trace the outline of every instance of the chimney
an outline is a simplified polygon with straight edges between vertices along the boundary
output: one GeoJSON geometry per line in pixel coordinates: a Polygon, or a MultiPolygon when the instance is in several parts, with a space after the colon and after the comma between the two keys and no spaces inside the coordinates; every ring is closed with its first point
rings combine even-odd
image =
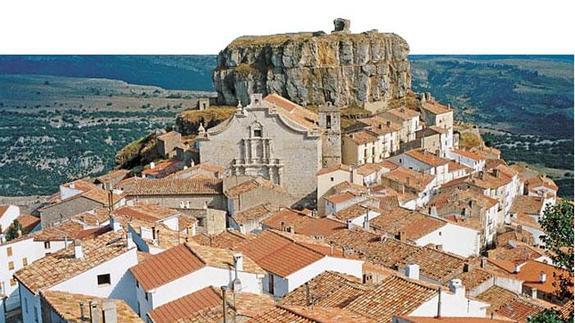
{"type": "Polygon", "coordinates": [[[531,296],[533,299],[537,299],[537,289],[535,288],[531,288],[531,296]]]}
{"type": "Polygon", "coordinates": [[[223,285],[225,286],[221,286],[222,296],[223,315],[223,322],[225,323],[229,322],[227,320],[227,296],[226,294],[227,286],[223,285]]]}
{"type": "Polygon", "coordinates": [[[155,164],[156,163],[152,162],[150,164],[150,169],[154,169],[155,168],[155,164]]]}
{"type": "Polygon", "coordinates": [[[105,323],[117,323],[117,313],[116,304],[114,301],[110,300],[105,300],[102,305],[103,317],[105,323]]]}
{"type": "Polygon", "coordinates": [[[516,228],[515,227],[517,233],[522,233],[523,230],[522,225],[517,225],[516,228]]]}
{"type": "Polygon", "coordinates": [[[233,259],[234,267],[237,271],[243,271],[244,269],[244,259],[242,253],[236,253],[233,255],[233,259]]]}
{"type": "Polygon", "coordinates": [[[91,301],[89,302],[90,316],[90,322],[93,323],[98,323],[102,322],[103,318],[102,315],[103,313],[99,309],[96,301],[91,301]]]}
{"type": "Polygon", "coordinates": [[[389,127],[391,126],[391,121],[386,121],[386,126],[389,127]]]}
{"type": "Polygon", "coordinates": [[[438,215],[437,211],[437,207],[435,206],[431,206],[429,212],[430,215],[434,217],[437,217],[438,215]]]}
{"type": "Polygon", "coordinates": [[[285,231],[285,222],[281,221],[280,224],[280,231],[283,231],[281,232],[285,231]]]}
{"type": "Polygon", "coordinates": [[[16,237],[19,238],[22,236],[22,232],[19,228],[16,233],[16,237]]]}
{"type": "Polygon", "coordinates": [[[311,306],[312,305],[310,291],[309,284],[307,281],[305,284],[306,300],[306,304],[307,306],[311,306]]]}
{"type": "Polygon", "coordinates": [[[369,210],[365,217],[363,224],[363,229],[367,231],[370,229],[369,218],[369,210]]]}
{"type": "Polygon", "coordinates": [[[410,264],[405,267],[405,275],[407,278],[419,280],[419,274],[420,270],[419,265],[415,264],[410,264]]]}
{"type": "Polygon", "coordinates": [[[74,243],[74,257],[77,259],[81,259],[84,257],[82,245],[80,241],[79,240],[75,240],[74,243]]]}
{"type": "Polygon", "coordinates": [[[353,228],[353,224],[351,219],[348,219],[346,223],[347,223],[347,229],[351,230],[353,228]]]}
{"type": "Polygon", "coordinates": [[[438,298],[437,313],[436,317],[439,318],[441,317],[441,310],[442,294],[442,290],[441,286],[439,287],[438,288],[438,298]]]}
{"type": "Polygon", "coordinates": [[[449,288],[451,292],[455,294],[455,296],[460,297],[465,297],[465,287],[464,287],[462,282],[461,279],[453,279],[449,281],[449,288]]]}
{"type": "Polygon", "coordinates": [[[110,220],[110,225],[113,230],[113,231],[118,232],[122,227],[120,223],[113,217],[111,217],[110,220]]]}
{"type": "Polygon", "coordinates": [[[79,302],[80,312],[80,321],[82,322],[86,319],[84,309],[84,304],[83,302],[79,302]]]}
{"type": "Polygon", "coordinates": [[[547,274],[545,272],[541,271],[539,275],[539,282],[541,283],[545,283],[547,279],[547,274]]]}
{"type": "Polygon", "coordinates": [[[399,231],[398,236],[399,234],[399,240],[402,241],[406,241],[406,232],[404,231],[399,231]]]}
{"type": "Polygon", "coordinates": [[[481,257],[481,261],[480,266],[483,270],[484,269],[487,267],[487,258],[485,257],[481,257]]]}
{"type": "Polygon", "coordinates": [[[208,205],[207,201],[204,201],[203,205],[203,209],[206,210],[208,209],[208,205]]]}
{"type": "Polygon", "coordinates": [[[521,264],[515,264],[514,269],[514,273],[518,273],[520,272],[521,264]]]}

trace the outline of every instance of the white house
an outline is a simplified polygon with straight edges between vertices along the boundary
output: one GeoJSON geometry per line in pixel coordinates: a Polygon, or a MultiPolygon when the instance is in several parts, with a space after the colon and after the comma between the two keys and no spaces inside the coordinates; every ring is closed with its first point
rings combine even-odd
{"type": "Polygon", "coordinates": [[[411,193],[416,196],[416,207],[422,207],[428,203],[433,193],[437,187],[437,184],[435,176],[427,174],[403,167],[399,167],[391,171],[382,175],[382,185],[390,188],[402,194],[411,193]]]}
{"type": "Polygon", "coordinates": [[[346,223],[350,229],[353,225],[358,226],[363,226],[367,228],[369,221],[377,217],[381,214],[377,208],[379,200],[373,200],[377,205],[370,205],[371,200],[364,203],[355,204],[337,212],[332,214],[328,215],[328,219],[329,218],[337,219],[346,223]]]}
{"type": "Polygon", "coordinates": [[[340,164],[331,167],[327,167],[320,169],[317,173],[317,196],[318,202],[328,190],[334,186],[343,182],[352,182],[352,178],[351,167],[347,165],[340,164]]]}
{"type": "Polygon", "coordinates": [[[485,166],[485,160],[479,155],[473,152],[459,149],[451,149],[446,152],[446,158],[453,160],[470,168],[474,170],[474,172],[478,172],[483,170],[485,166]]]}
{"type": "Polygon", "coordinates": [[[12,205],[0,205],[0,234],[5,232],[13,222],[16,219],[20,216],[20,209],[18,206],[12,205]]]}
{"type": "Polygon", "coordinates": [[[147,313],[158,307],[209,286],[227,286],[237,292],[262,293],[262,282],[265,272],[249,257],[241,253],[229,250],[189,244],[185,243],[169,249],[151,257],[130,269],[135,281],[137,300],[136,311],[144,319],[147,313]]]}
{"type": "Polygon", "coordinates": [[[277,297],[281,297],[312,279],[325,271],[333,271],[361,278],[362,274],[363,261],[356,259],[344,258],[343,254],[336,252],[331,246],[300,242],[282,233],[266,230],[253,239],[241,246],[239,250],[251,258],[267,272],[263,282],[264,291],[277,297]]]}
{"type": "Polygon", "coordinates": [[[403,167],[416,170],[433,176],[436,178],[436,184],[441,185],[449,180],[448,176],[449,172],[448,168],[449,160],[437,156],[423,149],[414,149],[390,158],[394,162],[403,167]]]}
{"type": "Polygon", "coordinates": [[[123,229],[117,228],[90,240],[78,241],[64,249],[38,260],[17,272],[14,276],[19,281],[19,292],[21,297],[22,317],[24,322],[42,322],[42,306],[39,293],[43,291],[60,291],[107,298],[122,299],[134,309],[136,305],[134,281],[128,270],[138,262],[136,248],[131,239],[123,229]]]}
{"type": "Polygon", "coordinates": [[[329,196],[324,198],[325,202],[325,215],[330,215],[340,211],[353,205],[367,200],[367,195],[364,193],[359,193],[352,191],[343,191],[329,196]]]}

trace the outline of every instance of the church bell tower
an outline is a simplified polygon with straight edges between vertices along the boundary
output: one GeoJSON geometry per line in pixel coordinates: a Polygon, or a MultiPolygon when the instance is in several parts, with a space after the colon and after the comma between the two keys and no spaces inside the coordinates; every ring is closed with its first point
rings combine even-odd
{"type": "Polygon", "coordinates": [[[319,124],[322,130],[322,167],[328,167],[341,164],[342,159],[341,156],[342,152],[341,147],[340,111],[338,107],[333,106],[331,102],[327,102],[327,104],[320,107],[318,111],[319,115],[319,124]]]}

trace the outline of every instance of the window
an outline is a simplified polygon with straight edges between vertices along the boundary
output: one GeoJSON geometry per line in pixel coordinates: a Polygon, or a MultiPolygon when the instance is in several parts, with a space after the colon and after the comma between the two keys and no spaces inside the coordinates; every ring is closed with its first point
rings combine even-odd
{"type": "Polygon", "coordinates": [[[12,261],[11,260],[8,264],[9,270],[14,270],[14,262],[12,261]]]}
{"type": "Polygon", "coordinates": [[[12,247],[8,247],[6,250],[7,250],[7,256],[10,257],[14,254],[13,253],[12,247]]]}
{"type": "Polygon", "coordinates": [[[50,243],[50,241],[45,241],[44,243],[44,247],[45,249],[49,249],[51,248],[50,243]]]}
{"type": "Polygon", "coordinates": [[[331,125],[332,121],[331,119],[331,115],[327,115],[326,118],[326,129],[331,129],[331,125]]]}
{"type": "Polygon", "coordinates": [[[27,266],[28,265],[28,261],[26,257],[25,256],[22,260],[22,262],[23,266],[27,266]]]}
{"type": "Polygon", "coordinates": [[[148,297],[149,293],[147,292],[144,293],[145,299],[147,301],[149,301],[149,295],[148,297]]]}
{"type": "Polygon", "coordinates": [[[334,182],[334,177],[330,177],[330,181],[333,182],[334,182]]]}
{"type": "Polygon", "coordinates": [[[110,274],[100,274],[102,275],[98,275],[97,278],[98,286],[106,286],[111,284],[111,279],[110,274]]]}
{"type": "Polygon", "coordinates": [[[260,129],[254,129],[253,133],[254,137],[262,137],[262,130],[260,129]]]}

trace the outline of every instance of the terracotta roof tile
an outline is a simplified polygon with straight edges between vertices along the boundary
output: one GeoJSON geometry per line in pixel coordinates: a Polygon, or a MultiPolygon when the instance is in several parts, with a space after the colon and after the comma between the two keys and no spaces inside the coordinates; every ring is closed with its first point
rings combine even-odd
{"type": "Polygon", "coordinates": [[[33,229],[38,225],[39,225],[41,221],[38,217],[27,214],[22,214],[16,219],[21,225],[24,233],[30,232],[33,229]]]}
{"type": "Polygon", "coordinates": [[[114,215],[124,217],[130,219],[135,219],[146,222],[153,223],[163,220],[167,218],[179,215],[178,211],[160,206],[155,204],[139,203],[129,206],[124,206],[117,209],[113,211],[114,215]]]}
{"type": "Polygon", "coordinates": [[[414,110],[409,109],[404,107],[399,107],[401,108],[398,108],[386,111],[384,114],[387,113],[395,116],[402,119],[403,120],[409,120],[420,116],[420,113],[414,110]]]}
{"type": "Polygon", "coordinates": [[[318,176],[326,174],[340,170],[348,172],[351,171],[351,167],[348,165],[340,164],[329,167],[325,167],[319,170],[316,175],[318,176]]]}
{"type": "Polygon", "coordinates": [[[361,314],[377,322],[390,322],[394,315],[407,315],[429,300],[437,294],[436,289],[430,287],[419,283],[415,281],[396,276],[392,276],[384,281],[372,291],[368,292],[352,301],[345,309],[361,314]]]}
{"type": "MultiPolygon", "coordinates": [[[[233,256],[234,252],[230,250],[194,245],[187,243],[169,249],[146,259],[145,261],[135,266],[130,269],[142,287],[147,291],[158,287],[207,266],[223,268],[228,268],[233,267],[233,256]]],[[[248,256],[244,260],[244,271],[254,273],[263,273],[260,267],[255,264],[248,256]]]]}
{"type": "Polygon", "coordinates": [[[471,151],[459,149],[452,149],[451,151],[456,154],[473,160],[478,161],[482,160],[482,157],[476,153],[475,153],[471,151]]]}
{"type": "Polygon", "coordinates": [[[222,181],[218,179],[200,177],[196,178],[183,179],[175,178],[151,179],[136,178],[132,181],[124,183],[120,183],[119,186],[128,195],[176,195],[180,194],[184,195],[203,194],[208,194],[212,195],[217,194],[222,194],[222,181]]]}
{"type": "Polygon", "coordinates": [[[229,197],[235,198],[242,194],[261,187],[269,189],[274,191],[281,192],[286,192],[284,188],[267,180],[260,177],[256,177],[258,178],[253,178],[231,187],[226,190],[225,194],[229,197]]]}
{"type": "Polygon", "coordinates": [[[454,111],[447,106],[440,103],[436,101],[426,101],[421,104],[421,108],[436,115],[444,114],[447,113],[452,112],[454,111]]]}
{"type": "Polygon", "coordinates": [[[265,230],[255,238],[244,243],[239,249],[252,259],[266,271],[285,277],[323,258],[324,254],[286,237],[276,232],[265,230]]]}
{"type": "Polygon", "coordinates": [[[273,215],[266,219],[263,223],[266,227],[277,230],[283,231],[288,227],[292,227],[295,233],[313,237],[326,237],[332,234],[335,230],[346,227],[345,225],[333,219],[312,217],[301,213],[291,209],[283,208],[278,211],[274,212],[273,215]]]}
{"type": "Polygon", "coordinates": [[[570,279],[571,283],[568,288],[573,292],[573,274],[564,269],[540,262],[538,261],[530,260],[521,266],[520,270],[516,275],[517,279],[524,281],[524,286],[535,288],[539,291],[550,294],[555,294],[559,287],[559,277],[563,276],[570,279]],[[547,277],[545,282],[539,281],[540,273],[545,273],[547,277]]]}
{"type": "Polygon", "coordinates": [[[199,244],[200,245],[212,247],[216,248],[231,249],[237,249],[241,245],[248,239],[254,238],[253,236],[241,234],[242,233],[229,229],[227,230],[215,235],[210,235],[203,233],[198,234],[192,237],[191,236],[191,241],[199,244]]]}
{"type": "Polygon", "coordinates": [[[376,212],[373,208],[369,208],[360,204],[354,204],[344,209],[334,213],[332,216],[339,220],[343,221],[347,221],[347,220],[356,218],[363,215],[367,214],[368,210],[373,211],[371,212],[376,212]]]}
{"type": "Polygon", "coordinates": [[[245,224],[252,221],[261,221],[266,218],[272,215],[274,209],[269,202],[264,204],[259,204],[255,206],[245,210],[238,212],[233,215],[233,219],[240,224],[245,224]]]}
{"type": "Polygon", "coordinates": [[[437,156],[422,149],[416,149],[405,152],[406,155],[426,164],[434,167],[441,166],[449,163],[449,160],[437,156]]]}
{"type": "Polygon", "coordinates": [[[276,107],[278,112],[283,116],[288,118],[288,119],[305,128],[311,130],[319,128],[319,126],[317,125],[319,118],[317,114],[298,105],[276,94],[273,93],[266,96],[263,100],[271,104],[276,107]]]}
{"type": "Polygon", "coordinates": [[[545,308],[542,307],[510,291],[498,286],[493,286],[475,297],[480,300],[491,304],[487,312],[488,316],[492,314],[523,322],[527,322],[528,317],[543,311],[545,308]]]}
{"type": "Polygon", "coordinates": [[[395,236],[403,232],[408,240],[416,240],[446,225],[445,221],[417,212],[398,207],[387,210],[377,217],[371,220],[370,221],[370,225],[373,229],[382,231],[395,236]]]}
{"type": "MultiPolygon", "coordinates": [[[[352,276],[330,271],[326,271],[315,277],[307,283],[310,296],[311,305],[325,307],[334,307],[343,308],[359,296],[374,288],[363,284],[358,278],[352,276]]],[[[284,305],[308,306],[306,289],[306,285],[302,285],[284,296],[280,302],[284,305]]]]}
{"type": "Polygon", "coordinates": [[[399,167],[391,171],[382,175],[382,177],[390,180],[396,182],[403,184],[407,187],[412,188],[418,191],[422,191],[434,180],[434,176],[432,175],[421,173],[414,170],[408,169],[403,167],[399,167]]]}
{"type": "Polygon", "coordinates": [[[122,300],[109,299],[88,295],[76,294],[58,291],[51,291],[47,290],[41,292],[42,297],[62,320],[68,322],[82,322],[86,318],[82,318],[82,313],[80,309],[79,303],[84,303],[84,316],[88,311],[88,303],[96,304],[101,309],[104,302],[111,301],[115,303],[118,322],[134,323],[139,322],[143,322],[135,312],[122,300]]]}
{"type": "Polygon", "coordinates": [[[83,252],[83,258],[77,259],[74,255],[74,245],[72,244],[66,248],[38,260],[26,267],[16,272],[15,277],[30,290],[35,293],[42,289],[51,287],[99,265],[122,254],[128,252],[125,239],[126,233],[122,230],[117,231],[111,231],[101,235],[91,240],[86,240],[82,242],[83,252]]]}
{"type": "Polygon", "coordinates": [[[356,132],[350,133],[345,134],[345,136],[358,145],[366,144],[371,142],[375,142],[379,139],[378,138],[377,134],[369,130],[364,129],[356,132]]]}
{"type": "Polygon", "coordinates": [[[277,305],[273,309],[263,313],[248,322],[261,323],[267,322],[280,323],[301,323],[340,322],[344,322],[367,323],[372,321],[362,315],[342,309],[330,307],[321,307],[313,306],[309,307],[297,306],[289,306],[277,305]]]}
{"type": "Polygon", "coordinates": [[[166,323],[175,322],[180,319],[184,319],[189,317],[200,311],[218,306],[221,306],[222,302],[221,292],[212,286],[209,286],[194,292],[185,296],[164,304],[148,312],[148,316],[152,319],[154,323],[166,323]]]}

